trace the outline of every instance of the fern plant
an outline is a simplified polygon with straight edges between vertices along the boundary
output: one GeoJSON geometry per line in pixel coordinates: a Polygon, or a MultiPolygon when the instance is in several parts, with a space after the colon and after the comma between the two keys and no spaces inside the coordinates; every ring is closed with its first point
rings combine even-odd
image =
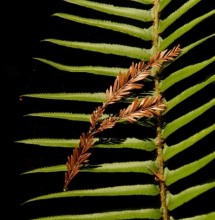
{"type": "MultiPolygon", "coordinates": [[[[57,29],[51,37],[46,39],[41,43],[43,51],[47,51],[46,57],[36,58],[43,69],[49,73],[47,83],[54,81],[55,85],[51,91],[47,91],[45,86],[39,89],[37,84],[34,92],[22,95],[26,102],[37,103],[38,108],[37,112],[26,114],[34,120],[42,124],[41,131],[33,131],[39,133],[39,137],[34,134],[17,142],[27,147],[36,147],[35,151],[45,155],[38,165],[30,170],[25,171],[21,178],[25,178],[24,184],[29,187],[31,197],[26,198],[22,206],[23,212],[27,219],[136,219],[154,219],[213,220],[215,216],[215,211],[210,205],[199,209],[196,200],[202,196],[206,195],[210,198],[215,182],[211,173],[203,175],[214,160],[215,154],[210,138],[215,127],[213,120],[207,120],[215,101],[213,95],[203,96],[206,89],[211,88],[214,82],[214,76],[211,66],[215,59],[213,54],[206,58],[198,52],[214,39],[214,33],[193,35],[193,29],[206,23],[214,14],[214,10],[205,8],[204,12],[193,13],[194,8],[203,8],[206,1],[194,0],[188,0],[184,2],[151,0],[115,1],[68,0],[59,3],[64,10],[54,14],[57,29]],[[87,166],[81,167],[80,172],[72,181],[67,192],[63,192],[63,177],[66,170],[71,174],[71,167],[66,165],[66,157],[72,153],[71,148],[78,145],[80,133],[87,130],[91,114],[100,103],[105,103],[105,91],[120,71],[124,72],[131,63],[142,61],[147,62],[161,52],[178,44],[183,48],[175,61],[162,67],[162,71],[152,68],[149,79],[145,79],[145,85],[137,95],[144,97],[149,96],[164,97],[166,110],[155,118],[141,120],[132,125],[121,121],[115,128],[103,132],[95,138],[91,158],[87,166]],[[38,178],[42,183],[41,190],[34,192],[34,188],[38,186],[38,178]],[[61,79],[63,83],[62,87],[58,87],[61,79]],[[43,123],[49,124],[47,129],[43,123]],[[187,36],[187,41],[182,40],[187,36]]],[[[131,94],[127,99],[123,100],[104,114],[104,118],[131,103],[135,94],[131,94]]],[[[79,149],[74,149],[72,159],[79,149]]]]}

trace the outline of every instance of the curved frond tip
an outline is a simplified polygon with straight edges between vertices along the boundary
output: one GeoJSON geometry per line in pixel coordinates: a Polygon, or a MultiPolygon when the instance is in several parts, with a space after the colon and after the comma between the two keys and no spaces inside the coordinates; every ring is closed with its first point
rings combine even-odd
{"type": "Polygon", "coordinates": [[[215,181],[213,182],[212,182],[196,186],[192,187],[189,188],[179,193],[180,194],[173,195],[169,193],[168,195],[167,193],[167,202],[169,210],[171,211],[181,206],[185,203],[189,201],[215,187],[215,181]]]}
{"type": "Polygon", "coordinates": [[[189,1],[185,2],[182,6],[168,16],[165,20],[161,21],[160,22],[160,27],[159,29],[160,33],[161,33],[172,24],[179,18],[183,15],[194,6],[202,0],[192,0],[194,1],[189,1]]]}
{"type": "Polygon", "coordinates": [[[215,152],[212,153],[198,160],[185,165],[174,170],[170,170],[167,168],[165,168],[165,175],[166,185],[168,186],[188,176],[193,174],[199,170],[204,167],[209,163],[213,161],[215,158],[215,152]]]}
{"type": "Polygon", "coordinates": [[[195,19],[179,28],[174,32],[164,39],[161,43],[159,49],[161,51],[165,49],[177,39],[185,34],[198,24],[204,20],[215,14],[215,10],[213,10],[195,19]]]}
{"type": "Polygon", "coordinates": [[[112,67],[92,66],[71,66],[63,64],[58,63],[47,59],[39,58],[33,58],[36,60],[40,61],[53,67],[62,71],[64,71],[74,73],[89,73],[97,75],[101,75],[113,77],[116,77],[119,72],[121,71],[125,71],[128,70],[124,68],[112,67]]]}
{"type": "Polygon", "coordinates": [[[152,184],[147,184],[149,185],[129,185],[117,186],[101,188],[91,189],[74,190],[70,191],[54,193],[49,194],[30,199],[24,203],[26,203],[40,200],[55,199],[64,198],[75,197],[79,197],[86,196],[90,197],[109,196],[127,196],[142,195],[146,195],[155,196],[159,194],[159,190],[157,186],[152,184]]]}
{"type": "Polygon", "coordinates": [[[211,213],[204,214],[192,217],[191,217],[180,219],[178,220],[214,220],[215,218],[215,212],[211,212],[211,213]]]}
{"type": "Polygon", "coordinates": [[[84,93],[44,93],[26,94],[25,94],[20,97],[26,97],[42,99],[58,100],[73,101],[92,102],[99,103],[103,103],[105,100],[105,93],[86,93],[82,92],[84,93]]]}
{"type": "Polygon", "coordinates": [[[173,145],[169,147],[170,146],[165,145],[163,153],[164,157],[165,162],[166,161],[184,150],[192,146],[200,140],[207,136],[208,135],[215,130],[215,124],[214,124],[210,126],[209,127],[204,129],[188,138],[182,141],[177,144],[173,145]]]}
{"type": "Polygon", "coordinates": [[[175,132],[179,129],[181,128],[204,113],[215,105],[215,98],[214,98],[207,103],[203,105],[192,111],[191,111],[184,115],[167,124],[162,133],[164,138],[166,138],[175,132]]]}

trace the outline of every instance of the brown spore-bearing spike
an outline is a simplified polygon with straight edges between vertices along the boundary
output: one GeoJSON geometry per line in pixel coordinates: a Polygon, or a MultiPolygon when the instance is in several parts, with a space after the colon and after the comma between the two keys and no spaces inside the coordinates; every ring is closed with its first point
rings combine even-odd
{"type": "MultiPolygon", "coordinates": [[[[143,80],[151,74],[150,71],[154,66],[160,68],[165,62],[169,62],[175,59],[181,52],[180,45],[178,45],[171,50],[165,50],[157,54],[153,57],[151,57],[148,63],[140,62],[137,64],[132,63],[126,74],[119,72],[119,73],[114,82],[114,85],[109,87],[106,91],[106,100],[103,105],[98,107],[93,112],[90,119],[90,125],[88,133],[83,133],[80,137],[79,147],[75,147],[73,150],[73,154],[69,157],[68,157],[66,165],[67,170],[65,174],[64,191],[68,189],[68,186],[72,179],[76,176],[80,169],[80,167],[88,162],[88,158],[90,157],[91,153],[87,152],[94,144],[94,136],[99,133],[106,129],[110,129],[114,127],[114,125],[122,119],[128,120],[130,122],[135,122],[142,117],[150,117],[160,115],[161,112],[165,110],[166,107],[163,100],[161,96],[147,97],[141,101],[137,98],[126,108],[120,110],[118,116],[114,116],[110,115],[108,118],[104,119],[100,122],[99,121],[108,105],[113,104],[119,101],[129,95],[133,90],[137,89],[141,89],[144,85],[143,80]]],[[[152,171],[159,180],[159,181],[163,181],[163,177],[156,172],[152,171]]]]}

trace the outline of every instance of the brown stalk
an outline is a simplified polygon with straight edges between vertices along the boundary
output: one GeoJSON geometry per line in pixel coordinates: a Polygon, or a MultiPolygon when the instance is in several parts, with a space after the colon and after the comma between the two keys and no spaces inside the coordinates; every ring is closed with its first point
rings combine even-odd
{"type": "Polygon", "coordinates": [[[77,174],[82,166],[87,163],[91,153],[88,152],[89,148],[94,144],[94,136],[98,133],[102,132],[103,130],[113,128],[116,123],[122,119],[124,119],[130,122],[135,122],[142,117],[148,117],[157,116],[166,109],[161,96],[151,97],[147,97],[141,101],[137,98],[125,109],[120,110],[119,115],[117,116],[110,115],[109,117],[103,120],[99,124],[99,121],[108,105],[113,104],[119,101],[129,95],[133,90],[137,89],[141,89],[144,85],[142,81],[148,76],[150,75],[150,71],[153,67],[160,69],[164,62],[165,63],[171,61],[180,53],[180,49],[178,45],[171,50],[166,50],[155,55],[154,57],[150,58],[150,60],[146,65],[144,62],[140,62],[137,64],[132,63],[132,64],[127,73],[119,73],[114,82],[113,86],[111,85],[106,91],[106,102],[104,102],[102,106],[98,106],[93,112],[90,119],[90,123],[91,125],[88,132],[81,134],[80,138],[79,145],[73,149],[72,155],[68,156],[68,160],[66,164],[67,170],[65,173],[64,191],[66,191],[70,182],[77,174]]]}

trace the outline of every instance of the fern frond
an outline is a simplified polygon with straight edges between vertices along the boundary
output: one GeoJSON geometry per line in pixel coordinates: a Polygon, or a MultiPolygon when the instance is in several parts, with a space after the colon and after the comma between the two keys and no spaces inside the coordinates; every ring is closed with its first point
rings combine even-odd
{"type": "Polygon", "coordinates": [[[137,121],[138,120],[142,117],[151,117],[155,115],[159,115],[164,111],[166,106],[163,103],[160,96],[155,98],[153,97],[146,97],[140,102],[137,97],[126,109],[124,109],[120,110],[119,116],[124,119],[132,123],[137,121]]]}
{"type": "Polygon", "coordinates": [[[166,185],[168,186],[196,172],[205,166],[209,163],[213,161],[215,158],[215,152],[212,153],[198,160],[191,163],[185,165],[174,170],[170,170],[167,168],[165,168],[165,175],[166,185]]]}
{"type": "Polygon", "coordinates": [[[164,31],[179,18],[183,15],[194,6],[200,2],[202,0],[191,0],[193,1],[188,1],[185,3],[179,8],[168,16],[166,19],[162,21],[161,19],[160,23],[160,27],[159,30],[161,34],[164,31]]]}
{"type": "Polygon", "coordinates": [[[198,24],[204,20],[215,14],[215,10],[213,10],[201,16],[186,24],[179,28],[174,32],[164,39],[161,43],[159,49],[161,51],[165,49],[177,39],[186,33],[198,24]]]}
{"type": "Polygon", "coordinates": [[[154,219],[158,219],[161,217],[161,213],[159,209],[139,209],[135,210],[130,210],[116,211],[100,213],[81,214],[77,215],[69,215],[53,216],[49,217],[35,218],[31,220],[35,220],[78,220],[87,220],[91,219],[100,220],[114,220],[138,218],[143,218],[141,219],[147,218],[154,219]]]}
{"type": "Polygon", "coordinates": [[[152,40],[152,32],[151,28],[147,29],[143,29],[135,26],[121,23],[114,22],[103,20],[96,19],[92,19],[76,16],[68,14],[61,13],[57,13],[53,15],[55,16],[72,21],[84,24],[93,26],[110,30],[119,32],[147,41],[152,40]]]}
{"type": "Polygon", "coordinates": [[[157,186],[152,184],[149,184],[145,185],[127,185],[110,187],[91,189],[76,190],[70,191],[62,192],[45,195],[34,198],[27,201],[25,203],[41,200],[53,199],[64,198],[72,197],[93,196],[91,197],[97,196],[95,197],[102,196],[127,196],[142,195],[146,195],[155,196],[159,194],[159,191],[157,186]]]}
{"type": "MultiPolygon", "coordinates": [[[[125,111],[121,110],[118,117],[110,115],[107,119],[103,119],[99,126],[97,128],[98,121],[102,116],[106,105],[113,102],[108,100],[103,105],[98,107],[93,113],[90,120],[91,126],[88,133],[82,133],[80,139],[79,146],[73,149],[73,154],[68,158],[67,167],[67,171],[65,174],[65,179],[64,190],[67,190],[68,185],[75,176],[76,176],[83,164],[87,162],[89,157],[90,157],[91,153],[88,153],[89,148],[94,144],[93,138],[95,134],[99,133],[107,129],[113,128],[117,122],[118,122],[122,119],[125,119],[131,122],[135,121],[142,117],[150,117],[160,114],[159,112],[163,111],[165,106],[161,101],[161,99],[156,97],[157,98],[151,97],[153,98],[146,98],[139,104],[137,98],[125,111]]],[[[114,97],[116,93],[112,96],[114,97]]]]}
{"type": "Polygon", "coordinates": [[[215,187],[215,181],[213,182],[207,183],[200,185],[192,187],[189,188],[179,193],[180,194],[173,195],[169,193],[167,196],[167,201],[170,212],[171,211],[175,209],[185,203],[188,202],[194,198],[211,189],[215,187]]]}
{"type": "MultiPolygon", "coordinates": [[[[26,116],[41,117],[52,118],[68,120],[75,121],[89,122],[90,116],[91,116],[90,114],[74,113],[58,112],[43,112],[39,113],[31,113],[26,115],[26,116]]],[[[108,116],[104,114],[101,118],[102,119],[103,119],[108,116]]]]}
{"type": "Polygon", "coordinates": [[[29,174],[44,173],[60,172],[66,171],[66,167],[65,164],[62,164],[60,165],[51,166],[47,167],[43,167],[30,170],[22,173],[22,175],[29,174]]]}
{"type": "Polygon", "coordinates": [[[25,94],[20,97],[26,97],[42,99],[59,100],[73,101],[77,101],[90,102],[101,103],[105,101],[105,94],[103,93],[86,93],[82,92],[84,93],[45,93],[29,94],[25,94]]]}
{"type": "Polygon", "coordinates": [[[149,4],[153,4],[153,0],[132,0],[130,1],[138,2],[143,4],[147,4],[145,5],[149,4]]]}
{"type": "Polygon", "coordinates": [[[94,110],[90,119],[90,123],[91,125],[87,133],[82,133],[80,137],[80,141],[78,147],[73,148],[73,154],[70,156],[68,156],[68,160],[66,164],[67,168],[67,172],[65,173],[65,177],[64,190],[67,190],[68,186],[72,179],[76,176],[83,164],[87,163],[89,156],[90,158],[91,153],[88,153],[89,148],[94,144],[94,136],[99,133],[107,129],[113,128],[117,122],[118,122],[122,119],[126,119],[130,122],[134,122],[143,117],[149,118],[155,115],[158,116],[161,112],[165,110],[165,106],[162,102],[161,96],[153,97],[147,97],[143,99],[139,104],[139,99],[135,99],[132,103],[128,108],[120,111],[119,116],[115,116],[111,115],[107,118],[102,120],[100,124],[98,123],[102,116],[107,106],[116,102],[130,94],[130,92],[136,89],[141,89],[143,85],[137,82],[143,81],[146,77],[150,75],[150,69],[155,68],[160,69],[163,63],[169,62],[179,55],[180,51],[179,45],[168,51],[166,50],[156,54],[155,56],[150,58],[148,64],[141,62],[135,65],[133,64],[127,72],[127,74],[123,74],[120,72],[115,81],[113,86],[106,90],[106,102],[101,106],[99,106],[94,110]]]}
{"type": "Polygon", "coordinates": [[[140,48],[132,46],[128,46],[117,44],[98,43],[82,42],[69,41],[54,39],[45,39],[44,42],[49,42],[57,45],[71,48],[75,48],[83,50],[87,50],[89,51],[102,53],[107,54],[111,54],[121,56],[123,56],[135,59],[144,60],[148,60],[151,55],[151,51],[150,49],[146,50],[142,50],[142,48],[140,48]]]}
{"type": "MultiPolygon", "coordinates": [[[[147,21],[152,21],[153,19],[153,15],[151,10],[145,10],[128,7],[121,7],[108,4],[100,3],[91,1],[81,0],[63,0],[66,2],[78,5],[84,7],[88,8],[105,13],[113,15],[120,16],[127,18],[134,19],[146,22],[147,21]]],[[[141,2],[151,4],[152,4],[152,1],[150,0],[141,0],[143,1],[138,1],[141,2]]]]}
{"type": "Polygon", "coordinates": [[[191,87],[184,91],[182,93],[170,100],[166,103],[167,107],[166,112],[165,110],[165,114],[173,108],[177,106],[177,105],[185,100],[194,94],[196,94],[196,93],[204,88],[211,83],[215,82],[215,75],[214,75],[205,81],[201,83],[197,84],[196,85],[191,87]]]}
{"type": "MultiPolygon", "coordinates": [[[[80,172],[80,178],[74,183],[72,191],[52,193],[50,187],[47,193],[30,199],[23,203],[38,201],[24,207],[28,216],[23,217],[31,219],[36,218],[42,220],[90,219],[113,220],[119,219],[206,220],[214,220],[215,212],[205,211],[196,211],[195,198],[205,192],[209,195],[215,184],[209,172],[210,182],[197,174],[203,169],[207,169],[215,159],[215,151],[209,146],[204,146],[204,140],[208,141],[215,129],[213,120],[209,125],[196,127],[186,135],[187,123],[191,129],[195,126],[196,119],[205,118],[210,109],[214,107],[215,100],[209,91],[215,79],[211,71],[215,58],[211,51],[203,48],[207,43],[208,47],[215,36],[208,28],[209,36],[201,32],[198,38],[198,31],[204,31],[203,25],[215,14],[213,7],[205,8],[201,13],[201,7],[207,1],[193,0],[180,1],[162,0],[129,0],[125,1],[71,0],[65,0],[60,3],[60,11],[54,14],[54,28],[59,26],[60,32],[56,29],[41,42],[42,52],[47,49],[48,57],[41,58],[35,58],[37,64],[45,64],[57,69],[47,77],[47,83],[43,85],[43,77],[38,76],[39,86],[35,87],[38,92],[41,85],[49,86],[49,80],[55,79],[54,86],[59,84],[58,79],[65,76],[63,71],[72,73],[66,76],[72,80],[71,84],[67,83],[61,87],[62,93],[58,90],[47,93],[44,87],[42,93],[21,95],[22,104],[27,104],[31,97],[39,106],[39,110],[33,110],[25,117],[26,121],[36,117],[40,117],[39,122],[50,122],[65,123],[57,119],[70,120],[72,135],[71,139],[63,139],[61,127],[55,126],[58,139],[51,133],[50,138],[32,138],[17,141],[24,149],[32,146],[33,150],[41,150],[50,161],[45,160],[42,166],[36,162],[32,170],[28,170],[23,174],[30,174],[36,185],[41,181],[37,177],[50,176],[51,183],[56,182],[52,177],[65,175],[64,191],[68,189],[69,182],[80,172]],[[65,211],[60,209],[52,210],[44,208],[45,212],[31,213],[27,210],[30,205],[48,204],[52,201],[57,203],[62,200],[72,201],[72,210],[64,205],[65,211]],[[72,151],[65,164],[57,165],[52,153],[61,152],[67,153],[69,147],[72,151]],[[192,103],[200,90],[201,94],[207,89],[207,101],[196,105],[192,109],[192,103]],[[89,129],[77,139],[75,131],[80,122],[89,122],[89,129]],[[102,94],[97,84],[106,83],[112,77],[116,77],[115,82],[102,94]],[[50,110],[52,106],[42,105],[47,102],[62,105],[59,113],[55,110],[50,110]],[[182,50],[177,46],[170,50],[166,49],[169,45],[181,39],[182,50]],[[89,115],[87,109],[94,103],[102,103],[89,115]],[[103,135],[101,132],[114,127],[118,122],[117,133],[108,132],[103,135]],[[97,208],[101,198],[108,202],[99,212],[97,208]],[[132,59],[139,63],[131,65],[130,69],[125,69],[126,62],[132,63],[132,59]],[[127,121],[136,124],[128,126],[132,129],[124,131],[127,121]],[[190,212],[184,204],[189,202],[194,209],[190,212]],[[202,144],[203,155],[195,150],[202,144]],[[192,178],[192,174],[196,174],[194,184],[187,178],[192,178]],[[136,197],[142,199],[141,206],[135,201],[136,197]],[[179,194],[173,195],[179,185],[181,190],[179,194]],[[90,89],[83,87],[83,83],[89,83],[90,89]],[[121,205],[115,201],[115,197],[120,197],[121,205]],[[90,155],[95,152],[93,160],[89,163],[90,155]],[[175,88],[181,90],[174,97],[175,88]],[[80,185],[83,180],[87,183],[86,187],[80,185]],[[177,107],[183,107],[183,113],[180,113],[177,107]],[[161,74],[164,67],[168,75],[161,74]],[[172,68],[169,64],[177,59],[172,68]],[[182,210],[178,216],[177,208],[182,210]],[[74,93],[78,87],[79,93],[74,93]],[[150,125],[145,127],[145,121],[150,125]],[[101,162],[103,156],[106,162],[101,162]],[[122,109],[117,111],[114,107],[122,109]],[[92,59],[94,64],[90,65],[92,59]],[[173,135],[177,136],[176,141],[173,135]],[[106,110],[111,104],[110,109],[106,110]]],[[[43,131],[37,136],[44,137],[43,131]]],[[[33,130],[32,137],[36,134],[33,130]]],[[[33,123],[38,119],[34,118],[33,123]]]]}
{"type": "Polygon", "coordinates": [[[160,88],[162,92],[166,91],[167,89],[184,79],[191,76],[192,75],[196,73],[201,70],[215,61],[215,56],[211,58],[202,62],[192,65],[185,67],[173,73],[161,82],[161,88],[160,88]]]}
{"type": "Polygon", "coordinates": [[[120,70],[121,71],[125,71],[128,69],[120,68],[108,67],[90,66],[70,66],[61,64],[56,62],[41,58],[33,58],[40,61],[53,67],[62,71],[78,73],[91,73],[96,75],[100,75],[116,77],[120,70]]]}
{"type": "Polygon", "coordinates": [[[164,153],[164,157],[165,161],[171,158],[175,155],[190,147],[197,142],[208,135],[209,134],[215,130],[215,124],[214,124],[209,127],[202,130],[198,133],[190,137],[185,140],[180,142],[180,143],[173,145],[169,147],[166,145],[165,144],[164,153]]]}
{"type": "Polygon", "coordinates": [[[183,49],[180,55],[178,56],[181,56],[185,54],[197,46],[211,38],[215,37],[215,34],[212,34],[199,40],[183,48],[183,49]]]}
{"type": "Polygon", "coordinates": [[[178,220],[214,220],[215,216],[215,212],[211,212],[211,213],[200,215],[192,217],[180,219],[178,220]]]}
{"type": "Polygon", "coordinates": [[[215,98],[205,104],[194,110],[182,116],[167,124],[165,128],[164,127],[163,132],[162,134],[164,138],[166,138],[179,129],[185,125],[189,123],[193,120],[195,119],[204,113],[215,105],[215,98]]]}
{"type": "Polygon", "coordinates": [[[160,0],[160,3],[159,12],[163,10],[171,1],[172,0],[160,0]]]}
{"type": "MultiPolygon", "coordinates": [[[[115,172],[122,173],[128,173],[132,172],[137,173],[143,173],[151,175],[153,175],[153,173],[147,168],[149,167],[154,170],[156,170],[155,162],[153,161],[143,161],[145,162],[139,161],[133,161],[131,162],[116,162],[112,163],[98,164],[94,166],[89,167],[91,166],[83,167],[80,171],[80,172],[84,172],[103,173],[111,173],[115,172]]],[[[61,172],[65,172],[67,169],[65,163],[60,165],[39,168],[37,168],[23,173],[23,174],[27,174],[46,173],[61,172]]]]}
{"type": "MultiPolygon", "coordinates": [[[[119,143],[115,143],[110,140],[105,141],[105,143],[98,138],[93,139],[95,142],[94,147],[97,148],[116,149],[124,148],[132,149],[149,151],[153,151],[156,147],[155,142],[153,139],[149,140],[142,140],[135,138],[127,138],[126,140],[119,143]]],[[[18,143],[26,144],[31,145],[35,145],[47,147],[56,147],[67,148],[71,148],[78,145],[79,141],[79,139],[69,139],[43,138],[36,138],[32,139],[27,139],[16,141],[18,143]]],[[[105,139],[103,136],[102,140],[105,139]]]]}
{"type": "Polygon", "coordinates": [[[18,143],[30,145],[36,145],[46,147],[56,147],[71,148],[71,146],[77,145],[79,141],[79,139],[68,139],[46,138],[35,138],[31,139],[25,139],[17,141],[15,142],[18,143]]]}

